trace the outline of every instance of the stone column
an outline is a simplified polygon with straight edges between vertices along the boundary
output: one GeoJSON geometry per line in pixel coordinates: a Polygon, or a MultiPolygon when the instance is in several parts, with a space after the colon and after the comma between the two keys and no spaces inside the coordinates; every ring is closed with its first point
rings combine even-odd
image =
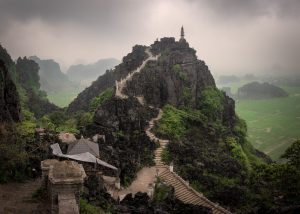
{"type": "Polygon", "coordinates": [[[174,167],[173,162],[171,162],[169,168],[170,171],[173,172],[174,172],[174,167]]]}
{"type": "Polygon", "coordinates": [[[82,165],[76,162],[72,161],[60,161],[50,161],[41,163],[44,165],[45,175],[47,171],[46,163],[50,163],[54,164],[49,167],[48,176],[48,191],[50,196],[51,204],[51,214],[79,214],[79,203],[80,191],[82,190],[84,179],[86,175],[82,165]]]}

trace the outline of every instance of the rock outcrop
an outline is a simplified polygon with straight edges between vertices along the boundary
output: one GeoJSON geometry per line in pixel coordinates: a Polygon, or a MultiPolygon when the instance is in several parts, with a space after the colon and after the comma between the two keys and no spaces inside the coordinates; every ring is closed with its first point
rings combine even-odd
{"type": "Polygon", "coordinates": [[[16,87],[10,76],[10,75],[4,63],[4,61],[0,60],[0,122],[9,122],[16,121],[14,122],[20,121],[21,117],[20,112],[21,110],[19,98],[16,87]]]}

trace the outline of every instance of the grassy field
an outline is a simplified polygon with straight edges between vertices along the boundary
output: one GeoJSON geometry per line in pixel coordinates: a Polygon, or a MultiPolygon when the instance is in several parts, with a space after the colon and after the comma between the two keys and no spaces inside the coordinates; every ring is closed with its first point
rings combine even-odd
{"type": "Polygon", "coordinates": [[[78,94],[83,90],[79,89],[77,90],[70,91],[66,91],[56,92],[48,93],[48,97],[49,101],[60,107],[64,107],[68,106],[69,103],[76,98],[78,94]]]}
{"type": "Polygon", "coordinates": [[[274,160],[278,160],[283,153],[291,144],[295,139],[300,138],[300,87],[281,87],[290,93],[290,97],[276,98],[260,100],[242,100],[236,102],[236,110],[239,116],[245,120],[246,120],[248,127],[248,139],[255,147],[269,155],[274,160]]]}

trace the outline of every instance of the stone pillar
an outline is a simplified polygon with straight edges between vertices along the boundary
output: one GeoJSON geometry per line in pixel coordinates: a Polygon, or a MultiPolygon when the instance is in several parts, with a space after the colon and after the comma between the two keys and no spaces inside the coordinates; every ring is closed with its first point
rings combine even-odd
{"type": "Polygon", "coordinates": [[[60,162],[56,160],[47,160],[42,162],[42,170],[44,166],[44,174],[47,174],[47,170],[49,167],[48,176],[48,192],[50,197],[51,205],[51,214],[79,214],[79,207],[80,191],[82,190],[84,179],[86,175],[82,165],[76,162],[72,161],[62,161],[60,162]]]}
{"type": "Polygon", "coordinates": [[[173,162],[171,162],[169,168],[170,171],[173,172],[174,172],[174,167],[173,162]]]}
{"type": "Polygon", "coordinates": [[[48,180],[49,172],[53,167],[54,164],[59,162],[58,160],[54,159],[47,159],[43,161],[41,161],[42,177],[43,180],[42,187],[46,189],[47,191],[48,187],[48,180]]]}
{"type": "Polygon", "coordinates": [[[118,176],[115,181],[115,188],[119,190],[121,189],[120,180],[120,179],[118,176]]]}
{"type": "Polygon", "coordinates": [[[148,188],[148,193],[147,191],[148,196],[152,199],[154,194],[154,188],[152,183],[149,183],[148,188]]]}

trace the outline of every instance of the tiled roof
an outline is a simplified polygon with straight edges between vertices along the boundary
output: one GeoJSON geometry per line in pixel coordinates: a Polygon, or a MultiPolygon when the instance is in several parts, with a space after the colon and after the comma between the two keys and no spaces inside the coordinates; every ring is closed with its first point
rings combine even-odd
{"type": "Polygon", "coordinates": [[[99,157],[99,145],[96,143],[95,143],[83,138],[82,138],[76,142],[72,143],[68,146],[68,149],[67,154],[70,155],[80,154],[83,153],[88,152],[96,156],[97,157],[99,157]]]}

